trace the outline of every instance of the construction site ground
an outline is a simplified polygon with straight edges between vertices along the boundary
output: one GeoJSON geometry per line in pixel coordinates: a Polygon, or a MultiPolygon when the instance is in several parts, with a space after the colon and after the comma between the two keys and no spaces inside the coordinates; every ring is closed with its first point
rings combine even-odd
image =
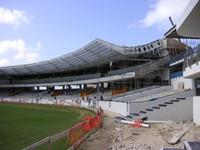
{"type": "Polygon", "coordinates": [[[200,126],[196,125],[191,121],[183,121],[181,120],[177,122],[172,121],[168,121],[164,123],[160,124],[150,124],[150,128],[139,127],[134,127],[127,124],[117,123],[114,120],[115,116],[119,115],[109,111],[105,111],[105,116],[106,116],[103,120],[103,127],[99,129],[88,137],[77,149],[80,150],[158,150],[162,147],[167,148],[183,148],[183,141],[200,141],[200,126]],[[187,127],[190,127],[188,131],[182,136],[178,142],[173,145],[167,143],[172,137],[187,127]]]}

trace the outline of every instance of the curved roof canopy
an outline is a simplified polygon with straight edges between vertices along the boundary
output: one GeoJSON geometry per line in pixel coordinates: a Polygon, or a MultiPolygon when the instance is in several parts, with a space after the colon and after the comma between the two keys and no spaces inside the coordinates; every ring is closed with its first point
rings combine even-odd
{"type": "Polygon", "coordinates": [[[115,45],[99,39],[96,39],[84,47],[77,50],[71,53],[62,56],[57,58],[46,61],[36,63],[20,65],[14,66],[0,67],[0,74],[11,75],[35,74],[40,73],[44,73],[59,72],[72,70],[79,69],[83,69],[89,66],[97,66],[97,64],[102,64],[108,63],[113,59],[121,57],[122,55],[121,51],[123,50],[123,47],[115,45]]]}
{"type": "Polygon", "coordinates": [[[9,75],[19,75],[38,74],[58,72],[64,72],[74,70],[84,69],[89,67],[100,66],[98,65],[108,64],[112,61],[113,62],[125,59],[127,59],[132,56],[137,55],[141,55],[145,53],[152,52],[156,49],[157,50],[161,52],[161,51],[166,49],[166,48],[171,52],[169,53],[175,55],[179,54],[186,50],[184,50],[186,46],[182,43],[173,39],[160,39],[144,45],[133,47],[124,46],[120,46],[104,41],[100,39],[96,39],[85,46],[71,53],[62,56],[57,58],[46,61],[36,63],[20,65],[14,66],[0,67],[0,74],[9,75]]]}

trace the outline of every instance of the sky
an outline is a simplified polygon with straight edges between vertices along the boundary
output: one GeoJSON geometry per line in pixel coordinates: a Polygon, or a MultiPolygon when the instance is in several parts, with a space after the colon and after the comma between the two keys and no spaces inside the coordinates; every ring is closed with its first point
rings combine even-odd
{"type": "Polygon", "coordinates": [[[98,38],[117,45],[124,46],[136,46],[143,45],[164,37],[164,33],[173,26],[169,20],[170,15],[175,25],[190,0],[55,0],[0,0],[0,67],[9,66],[21,65],[50,60],[72,52],[83,47],[92,41],[98,38]]]}

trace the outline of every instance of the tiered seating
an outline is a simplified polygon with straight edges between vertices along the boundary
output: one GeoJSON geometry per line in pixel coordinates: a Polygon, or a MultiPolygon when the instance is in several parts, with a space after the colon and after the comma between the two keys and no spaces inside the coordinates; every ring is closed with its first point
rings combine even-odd
{"type": "Polygon", "coordinates": [[[54,91],[53,96],[55,96],[59,95],[63,93],[63,90],[60,90],[55,92],[54,91]]]}
{"type": "Polygon", "coordinates": [[[90,90],[80,93],[80,96],[85,96],[93,93],[96,92],[92,89],[93,90],[90,90]]]}
{"type": "Polygon", "coordinates": [[[127,92],[130,90],[129,87],[126,87],[112,92],[111,91],[111,95],[115,95],[127,92]]]}
{"type": "Polygon", "coordinates": [[[15,91],[10,93],[9,92],[8,96],[13,96],[19,94],[19,92],[17,91],[15,91]]]}
{"type": "MultiPolygon", "coordinates": [[[[157,86],[154,86],[152,87],[139,89],[133,93],[126,93],[128,94],[122,97],[114,98],[115,101],[121,101],[125,102],[130,101],[134,101],[141,98],[155,94],[155,95],[160,92],[172,90],[172,86],[165,86],[161,87],[157,86]]],[[[155,98],[157,97],[153,97],[151,98],[155,98]]]]}

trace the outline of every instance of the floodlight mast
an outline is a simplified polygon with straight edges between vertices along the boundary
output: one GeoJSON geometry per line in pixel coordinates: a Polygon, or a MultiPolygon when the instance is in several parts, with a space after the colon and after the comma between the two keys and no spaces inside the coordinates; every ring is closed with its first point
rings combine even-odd
{"type": "Polygon", "coordinates": [[[169,19],[172,25],[173,27],[174,25],[174,24],[170,15],[169,19]]]}

